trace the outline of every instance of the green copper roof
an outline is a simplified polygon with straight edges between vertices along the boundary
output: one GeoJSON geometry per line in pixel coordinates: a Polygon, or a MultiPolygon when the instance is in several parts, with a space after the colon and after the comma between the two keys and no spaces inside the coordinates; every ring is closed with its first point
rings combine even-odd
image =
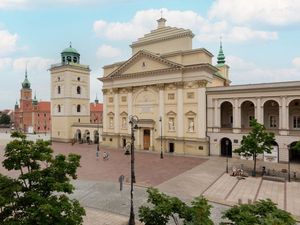
{"type": "Polygon", "coordinates": [[[30,83],[27,77],[27,70],[26,68],[25,77],[25,78],[22,84],[22,88],[29,89],[30,89],[31,84],[30,83]]]}
{"type": "Polygon", "coordinates": [[[97,93],[96,96],[95,103],[98,104],[99,102],[98,98],[97,97],[97,93]]]}
{"type": "Polygon", "coordinates": [[[35,105],[39,104],[38,103],[38,100],[36,99],[36,95],[35,93],[34,98],[32,101],[32,104],[35,105]]]}
{"type": "Polygon", "coordinates": [[[217,64],[225,64],[225,56],[223,52],[222,46],[222,42],[220,42],[220,46],[219,53],[217,59],[217,64]]]}
{"type": "Polygon", "coordinates": [[[62,51],[62,55],[64,53],[70,53],[79,54],[76,49],[72,48],[72,46],[70,42],[70,46],[62,51]]]}

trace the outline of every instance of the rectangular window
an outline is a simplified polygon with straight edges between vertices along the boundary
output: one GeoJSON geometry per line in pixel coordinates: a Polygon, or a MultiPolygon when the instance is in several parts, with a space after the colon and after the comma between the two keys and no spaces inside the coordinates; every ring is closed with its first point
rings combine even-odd
{"type": "Polygon", "coordinates": [[[173,93],[169,93],[168,96],[168,100],[174,100],[175,98],[175,94],[173,93]]]}
{"type": "Polygon", "coordinates": [[[109,97],[109,103],[113,103],[113,97],[109,97]]]}
{"type": "Polygon", "coordinates": [[[300,116],[293,116],[293,128],[298,129],[300,128],[300,116]]]}
{"type": "Polygon", "coordinates": [[[122,96],[121,99],[122,102],[126,102],[127,99],[126,96],[122,96]]]}
{"type": "Polygon", "coordinates": [[[194,99],[194,92],[188,92],[187,94],[187,98],[190,99],[194,99]]]}
{"type": "Polygon", "coordinates": [[[270,116],[270,128],[276,128],[277,126],[277,120],[276,116],[270,116]]]}

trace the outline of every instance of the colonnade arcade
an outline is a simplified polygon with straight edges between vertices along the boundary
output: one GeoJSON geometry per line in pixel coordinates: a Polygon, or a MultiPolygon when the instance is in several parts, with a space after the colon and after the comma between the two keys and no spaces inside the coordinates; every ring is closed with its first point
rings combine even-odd
{"type": "Polygon", "coordinates": [[[214,132],[221,130],[221,132],[228,132],[239,133],[248,132],[250,128],[250,123],[251,119],[256,118],[259,123],[263,124],[269,130],[277,134],[284,135],[300,135],[300,98],[290,99],[283,97],[280,99],[259,99],[251,100],[253,99],[241,100],[237,99],[223,100],[219,100],[215,99],[214,116],[214,132]]]}
{"type": "Polygon", "coordinates": [[[75,142],[82,143],[99,143],[99,138],[100,138],[98,130],[90,129],[77,129],[74,135],[74,138],[75,142]]]}

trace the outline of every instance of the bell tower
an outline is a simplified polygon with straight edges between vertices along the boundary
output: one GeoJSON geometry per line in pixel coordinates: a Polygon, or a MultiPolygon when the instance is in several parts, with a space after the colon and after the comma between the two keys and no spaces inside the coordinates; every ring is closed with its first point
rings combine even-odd
{"type": "Polygon", "coordinates": [[[77,123],[85,124],[90,122],[90,110],[89,106],[90,96],[90,71],[89,66],[80,64],[80,55],[75,48],[74,50],[70,42],[70,46],[61,52],[61,62],[57,64],[53,64],[50,69],[51,75],[51,111],[52,123],[51,140],[61,142],[71,142],[75,134],[72,133],[72,125],[77,123]]]}

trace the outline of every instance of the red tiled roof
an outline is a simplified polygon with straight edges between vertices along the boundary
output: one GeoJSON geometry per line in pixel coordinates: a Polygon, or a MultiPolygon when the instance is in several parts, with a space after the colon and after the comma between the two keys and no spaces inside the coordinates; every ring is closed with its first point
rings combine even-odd
{"type": "Polygon", "coordinates": [[[51,103],[47,101],[40,101],[42,102],[38,102],[38,107],[39,111],[49,111],[50,113],[50,105],[51,103]]]}
{"type": "Polygon", "coordinates": [[[90,103],[90,111],[93,112],[103,112],[103,104],[101,103],[96,103],[98,104],[94,103],[90,103]]]}

